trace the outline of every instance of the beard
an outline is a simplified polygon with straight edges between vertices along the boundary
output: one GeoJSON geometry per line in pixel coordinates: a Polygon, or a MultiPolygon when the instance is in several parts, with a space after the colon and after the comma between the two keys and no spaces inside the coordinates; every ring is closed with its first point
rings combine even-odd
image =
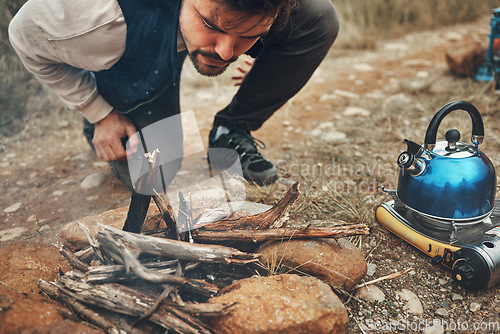
{"type": "Polygon", "coordinates": [[[185,37],[181,29],[180,34],[183,41],[187,51],[190,59],[194,67],[198,73],[205,76],[214,77],[220,75],[225,72],[229,65],[234,62],[238,59],[238,57],[234,57],[227,61],[223,60],[216,52],[210,52],[197,49],[190,51],[189,42],[185,37]],[[203,61],[203,58],[217,62],[219,64],[215,65],[208,64],[203,61]]]}
{"type": "Polygon", "coordinates": [[[214,77],[220,75],[225,72],[229,65],[234,62],[238,59],[238,57],[234,57],[227,61],[224,61],[217,53],[213,53],[204,51],[198,49],[191,52],[188,51],[188,55],[193,65],[197,72],[205,76],[214,77]],[[221,63],[221,65],[214,65],[208,64],[203,61],[203,57],[204,58],[215,61],[221,63]]]}

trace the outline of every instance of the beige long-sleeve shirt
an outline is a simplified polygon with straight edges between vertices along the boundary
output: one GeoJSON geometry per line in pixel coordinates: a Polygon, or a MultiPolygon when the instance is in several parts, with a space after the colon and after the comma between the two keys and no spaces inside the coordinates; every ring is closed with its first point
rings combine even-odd
{"type": "Polygon", "coordinates": [[[67,106],[78,111],[88,120],[93,123],[100,121],[112,111],[113,107],[98,93],[94,76],[92,72],[108,69],[119,60],[125,49],[127,27],[120,6],[116,0],[29,0],[19,11],[9,24],[9,37],[12,45],[27,69],[35,75],[41,82],[58,95],[67,106]]]}

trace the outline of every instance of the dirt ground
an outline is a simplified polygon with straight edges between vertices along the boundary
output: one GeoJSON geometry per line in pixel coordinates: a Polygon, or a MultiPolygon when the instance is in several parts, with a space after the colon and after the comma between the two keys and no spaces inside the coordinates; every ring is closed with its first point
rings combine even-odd
{"type": "MultiPolygon", "coordinates": [[[[489,17],[473,23],[420,33],[412,33],[400,39],[380,42],[375,50],[363,51],[333,49],[305,88],[253,135],[268,144],[263,154],[278,165],[281,177],[275,186],[256,190],[261,193],[275,195],[260,197],[267,204],[271,204],[295,181],[301,181],[304,194],[312,199],[326,191],[354,194],[371,209],[389,197],[380,191],[380,185],[395,190],[398,170],[395,159],[405,148],[404,137],[422,144],[428,123],[438,109],[451,100],[469,100],[479,108],[485,123],[485,142],[481,147],[500,171],[500,107],[488,84],[454,76],[448,70],[444,57],[445,51],[475,40],[485,42],[489,31],[489,17]]],[[[0,144],[0,245],[18,250],[20,242],[30,246],[34,242],[58,243],[58,229],[66,223],[78,218],[129,205],[129,191],[115,179],[106,163],[98,160],[82,136],[80,126],[65,122],[54,131],[21,141],[6,140],[0,144]],[[79,186],[87,175],[101,172],[105,179],[98,188],[83,189],[79,186]],[[18,202],[19,208],[4,212],[18,202]]],[[[375,271],[366,281],[413,267],[413,271],[395,279],[382,281],[378,285],[386,295],[385,302],[372,304],[344,296],[350,319],[348,333],[370,332],[372,323],[387,324],[391,321],[400,321],[399,332],[420,332],[422,328],[414,324],[438,321],[446,332],[488,333],[500,332],[500,287],[474,292],[464,290],[453,283],[449,272],[440,267],[432,266],[425,255],[383,229],[372,215],[369,221],[371,235],[361,239],[360,247],[375,271]],[[417,295],[424,308],[424,315],[409,314],[395,292],[408,288],[417,295]],[[447,311],[447,315],[436,311],[442,308],[447,311]],[[485,327],[496,321],[497,327],[485,327]],[[457,293],[462,298],[451,298],[457,293]]],[[[182,79],[182,108],[194,111],[201,136],[205,143],[215,112],[226,105],[235,91],[230,79],[235,70],[217,79],[200,78],[188,65],[182,79]]],[[[53,312],[59,307],[38,294],[35,284],[42,274],[22,266],[15,271],[19,277],[11,277],[15,260],[0,267],[0,318],[3,322],[14,313],[5,313],[15,309],[22,314],[27,300],[36,300],[53,312]],[[20,277],[27,277],[29,282],[23,284],[20,277]]],[[[290,224],[301,224],[319,220],[324,222],[337,217],[338,212],[298,209],[292,212],[290,224]]],[[[439,130],[456,127],[461,130],[463,141],[469,141],[470,122],[463,114],[448,117],[439,130]]],[[[206,161],[200,158],[198,163],[183,167],[193,175],[206,169],[206,161]]],[[[22,328],[0,326],[0,332],[19,331],[45,324],[38,322],[22,328]]],[[[55,263],[43,273],[52,272],[54,277],[62,263],[55,263]]],[[[29,255],[16,251],[20,263],[29,255]]],[[[34,313],[25,307],[25,315],[34,313]]]]}

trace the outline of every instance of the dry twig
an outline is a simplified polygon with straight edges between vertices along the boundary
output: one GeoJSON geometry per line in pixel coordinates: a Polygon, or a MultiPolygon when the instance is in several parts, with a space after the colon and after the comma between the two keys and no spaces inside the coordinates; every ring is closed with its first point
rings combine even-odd
{"type": "Polygon", "coordinates": [[[413,270],[414,270],[414,268],[410,268],[412,267],[408,268],[403,271],[391,274],[381,277],[378,278],[371,281],[360,284],[355,286],[354,289],[355,290],[361,288],[361,287],[376,283],[381,281],[389,279],[393,279],[403,275],[413,270]]]}

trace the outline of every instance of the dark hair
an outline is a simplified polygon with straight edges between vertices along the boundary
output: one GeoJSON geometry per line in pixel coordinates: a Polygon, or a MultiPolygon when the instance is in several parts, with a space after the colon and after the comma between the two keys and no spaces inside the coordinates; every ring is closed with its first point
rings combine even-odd
{"type": "Polygon", "coordinates": [[[297,5],[297,0],[215,0],[230,10],[241,13],[243,14],[235,20],[235,22],[243,20],[249,16],[262,15],[265,17],[275,17],[274,28],[278,29],[282,28],[286,25],[293,10],[297,5]]]}

